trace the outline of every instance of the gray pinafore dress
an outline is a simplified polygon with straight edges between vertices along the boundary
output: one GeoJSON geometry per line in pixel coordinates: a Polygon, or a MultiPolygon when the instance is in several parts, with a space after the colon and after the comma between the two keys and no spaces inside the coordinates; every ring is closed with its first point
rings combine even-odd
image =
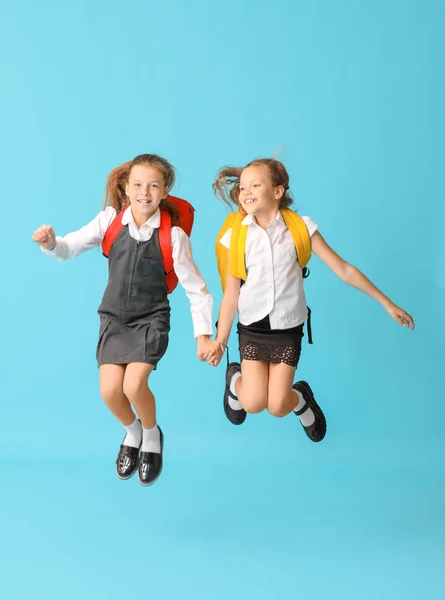
{"type": "Polygon", "coordinates": [[[151,364],[155,367],[167,350],[170,325],[170,306],[167,294],[166,280],[158,236],[158,229],[155,230],[150,240],[142,242],[132,238],[127,225],[122,228],[111,249],[109,256],[109,271],[108,284],[98,311],[100,318],[100,329],[96,355],[98,366],[106,364],[127,364],[137,362],[151,364]]]}

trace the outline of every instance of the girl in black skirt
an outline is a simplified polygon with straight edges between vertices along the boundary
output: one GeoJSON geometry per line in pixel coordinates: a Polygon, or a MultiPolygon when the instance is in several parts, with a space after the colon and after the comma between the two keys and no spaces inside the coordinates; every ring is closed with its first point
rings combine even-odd
{"type": "Polygon", "coordinates": [[[198,341],[198,358],[204,360],[222,353],[221,345],[209,339],[212,334],[212,298],[193,260],[190,239],[180,227],[174,226],[176,214],[167,199],[175,181],[174,169],[168,161],[156,155],[145,154],[113,170],[107,182],[106,208],[80,230],[58,238],[50,226],[44,224],[34,234],[33,239],[41,245],[43,252],[60,260],[67,260],[101,244],[108,229],[118,214],[122,221],[122,228],[116,238],[109,253],[109,273],[108,284],[99,309],[100,327],[97,349],[97,360],[100,371],[100,390],[105,403],[126,429],[126,434],[119,451],[116,463],[117,476],[121,479],[128,479],[138,470],[141,485],[152,485],[162,471],[163,435],[157,424],[155,400],[146,382],[167,350],[170,325],[170,307],[160,239],[166,229],[161,227],[161,209],[169,211],[173,227],[168,226],[169,244],[175,274],[190,299],[195,337],[198,341]],[[132,409],[132,404],[137,412],[139,420],[132,409]]]}
{"type": "MultiPolygon", "coordinates": [[[[238,332],[241,363],[230,363],[227,368],[224,407],[226,415],[233,424],[243,424],[247,413],[257,413],[267,409],[273,416],[282,417],[292,412],[298,416],[309,438],[315,442],[322,441],[326,432],[326,421],[309,385],[302,381],[292,384],[300,356],[304,325],[308,312],[303,286],[303,272],[297,260],[294,241],[279,210],[293,203],[289,193],[289,176],[283,164],[273,159],[254,160],[245,169],[230,167],[221,171],[214,185],[215,193],[226,202],[235,204],[244,217],[242,224],[248,227],[245,254],[247,279],[243,282],[227,272],[225,291],[219,314],[217,339],[225,348],[237,310],[239,314],[238,332]]],[[[311,239],[311,249],[342,281],[362,291],[382,304],[392,318],[405,327],[414,329],[412,317],[385,296],[357,269],[343,260],[327,244],[319,232],[317,224],[308,217],[302,217],[311,239]]],[[[231,234],[230,228],[220,240],[229,253],[231,234]]],[[[217,366],[220,356],[208,360],[211,365],[217,366]]]]}

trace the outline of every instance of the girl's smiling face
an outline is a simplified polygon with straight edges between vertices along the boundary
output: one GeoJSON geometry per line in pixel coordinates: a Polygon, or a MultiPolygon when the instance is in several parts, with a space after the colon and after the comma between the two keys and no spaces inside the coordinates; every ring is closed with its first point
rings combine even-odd
{"type": "Polygon", "coordinates": [[[283,186],[273,187],[268,167],[264,165],[255,165],[246,168],[241,172],[239,191],[239,202],[241,206],[247,214],[257,214],[270,211],[279,208],[281,198],[285,191],[283,186]]]}
{"type": "Polygon", "coordinates": [[[161,170],[153,166],[135,165],[131,170],[128,181],[126,185],[126,191],[134,216],[138,216],[143,217],[147,220],[158,208],[162,200],[168,197],[168,188],[165,186],[163,174],[161,170]]]}

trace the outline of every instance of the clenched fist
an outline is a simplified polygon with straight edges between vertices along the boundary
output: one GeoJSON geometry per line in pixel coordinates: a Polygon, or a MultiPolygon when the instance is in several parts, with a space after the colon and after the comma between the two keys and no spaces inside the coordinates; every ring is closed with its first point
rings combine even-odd
{"type": "Polygon", "coordinates": [[[32,239],[39,244],[43,248],[50,251],[54,249],[56,244],[56,238],[55,233],[51,226],[47,225],[41,225],[34,233],[32,239]]]}

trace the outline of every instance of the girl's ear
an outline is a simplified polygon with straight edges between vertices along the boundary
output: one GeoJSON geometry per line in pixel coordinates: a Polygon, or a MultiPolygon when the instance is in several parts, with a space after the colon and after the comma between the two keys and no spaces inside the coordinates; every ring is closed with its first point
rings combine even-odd
{"type": "Polygon", "coordinates": [[[285,190],[283,186],[278,186],[275,190],[275,198],[277,199],[281,199],[283,196],[285,192],[285,190]]]}
{"type": "Polygon", "coordinates": [[[128,181],[125,185],[125,193],[128,197],[129,194],[128,193],[128,181]]]}
{"type": "Polygon", "coordinates": [[[166,186],[164,189],[164,194],[162,198],[162,200],[168,199],[167,198],[169,194],[169,190],[166,186]]]}

